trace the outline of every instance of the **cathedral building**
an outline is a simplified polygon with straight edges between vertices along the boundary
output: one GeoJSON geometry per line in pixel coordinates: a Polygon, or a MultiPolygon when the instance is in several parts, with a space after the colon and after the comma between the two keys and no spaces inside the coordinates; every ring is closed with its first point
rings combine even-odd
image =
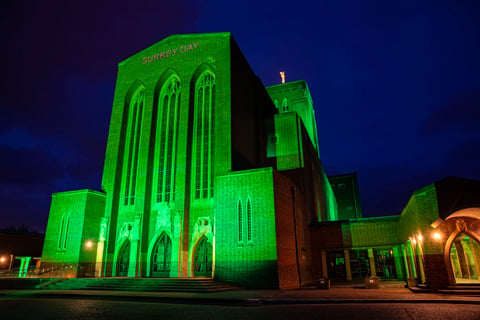
{"type": "MultiPolygon", "coordinates": [[[[41,265],[44,274],[53,277],[67,269],[68,277],[208,277],[252,288],[295,288],[311,284],[322,278],[349,280],[370,275],[399,279],[414,278],[421,282],[445,284],[454,272],[448,268],[432,277],[429,272],[433,262],[427,258],[430,249],[440,251],[435,245],[422,249],[411,245],[412,237],[435,221],[440,228],[446,228],[446,215],[438,216],[438,202],[420,202],[431,213],[430,220],[424,218],[414,197],[400,216],[362,219],[356,174],[328,178],[322,166],[313,103],[306,81],[284,83],[265,88],[252,70],[230,32],[171,36],[119,63],[101,187],[101,191],[79,190],[53,194],[41,265]]],[[[460,271],[479,267],[478,230],[473,233],[468,229],[463,238],[472,236],[472,250],[456,250],[457,256],[469,256],[471,261],[460,271]]],[[[472,197],[464,204],[469,206],[479,198],[472,197]]]]}

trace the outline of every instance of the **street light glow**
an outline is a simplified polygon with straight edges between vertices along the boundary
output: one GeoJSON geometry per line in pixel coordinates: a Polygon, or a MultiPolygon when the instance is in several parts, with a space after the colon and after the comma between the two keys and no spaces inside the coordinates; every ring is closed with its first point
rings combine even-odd
{"type": "Polygon", "coordinates": [[[92,241],[88,240],[90,241],[87,241],[85,245],[87,249],[88,249],[92,248],[93,244],[92,241]]]}
{"type": "Polygon", "coordinates": [[[433,238],[437,240],[441,239],[442,237],[442,236],[439,232],[435,232],[433,235],[433,238]]]}

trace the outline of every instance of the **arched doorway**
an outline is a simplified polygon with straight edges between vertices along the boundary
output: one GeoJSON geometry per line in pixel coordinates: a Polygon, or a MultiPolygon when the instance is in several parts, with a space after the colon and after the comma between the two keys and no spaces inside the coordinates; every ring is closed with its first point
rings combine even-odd
{"type": "Polygon", "coordinates": [[[208,242],[207,237],[203,236],[198,242],[195,249],[194,256],[194,277],[212,277],[212,245],[208,242]]]}
{"type": "Polygon", "coordinates": [[[479,282],[480,266],[480,244],[473,238],[467,234],[462,232],[455,237],[450,248],[450,260],[456,283],[479,282]]]}
{"type": "Polygon", "coordinates": [[[153,249],[152,255],[151,266],[151,277],[169,277],[170,275],[171,261],[172,243],[170,238],[164,231],[158,239],[153,249]]]}
{"type": "Polygon", "coordinates": [[[130,250],[131,244],[129,240],[126,240],[123,245],[119,253],[117,261],[117,276],[122,277],[127,277],[128,275],[128,271],[130,254],[130,250]]]}

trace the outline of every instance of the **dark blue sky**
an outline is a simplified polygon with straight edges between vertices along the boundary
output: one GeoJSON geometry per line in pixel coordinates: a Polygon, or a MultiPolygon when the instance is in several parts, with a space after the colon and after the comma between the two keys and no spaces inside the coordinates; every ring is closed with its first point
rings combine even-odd
{"type": "Polygon", "coordinates": [[[358,172],[364,216],[399,214],[413,190],[452,174],[480,181],[480,0],[387,1],[294,1],[223,1],[84,1],[73,6],[67,1],[27,1],[9,0],[0,7],[0,31],[2,67],[0,110],[0,227],[25,224],[43,232],[47,221],[51,193],[82,188],[100,189],[106,140],[118,62],[172,34],[231,31],[253,69],[266,85],[280,83],[279,71],[286,71],[288,81],[307,80],[314,100],[322,159],[328,175],[358,172]]]}

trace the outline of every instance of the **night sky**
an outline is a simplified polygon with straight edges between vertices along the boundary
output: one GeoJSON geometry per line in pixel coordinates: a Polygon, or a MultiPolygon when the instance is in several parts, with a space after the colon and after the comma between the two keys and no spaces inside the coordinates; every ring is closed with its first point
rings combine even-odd
{"type": "Polygon", "coordinates": [[[29,1],[9,0],[0,4],[1,70],[0,127],[0,227],[26,225],[43,233],[47,222],[51,193],[84,188],[100,190],[104,156],[117,70],[117,63],[172,34],[231,31],[253,69],[266,86],[280,83],[279,71],[286,71],[287,81],[306,80],[315,103],[321,158],[328,175],[358,172],[362,204],[364,216],[399,214],[414,190],[450,175],[480,180],[480,0],[386,1],[293,1],[123,1],[79,1],[75,6],[68,1],[29,1]]]}

